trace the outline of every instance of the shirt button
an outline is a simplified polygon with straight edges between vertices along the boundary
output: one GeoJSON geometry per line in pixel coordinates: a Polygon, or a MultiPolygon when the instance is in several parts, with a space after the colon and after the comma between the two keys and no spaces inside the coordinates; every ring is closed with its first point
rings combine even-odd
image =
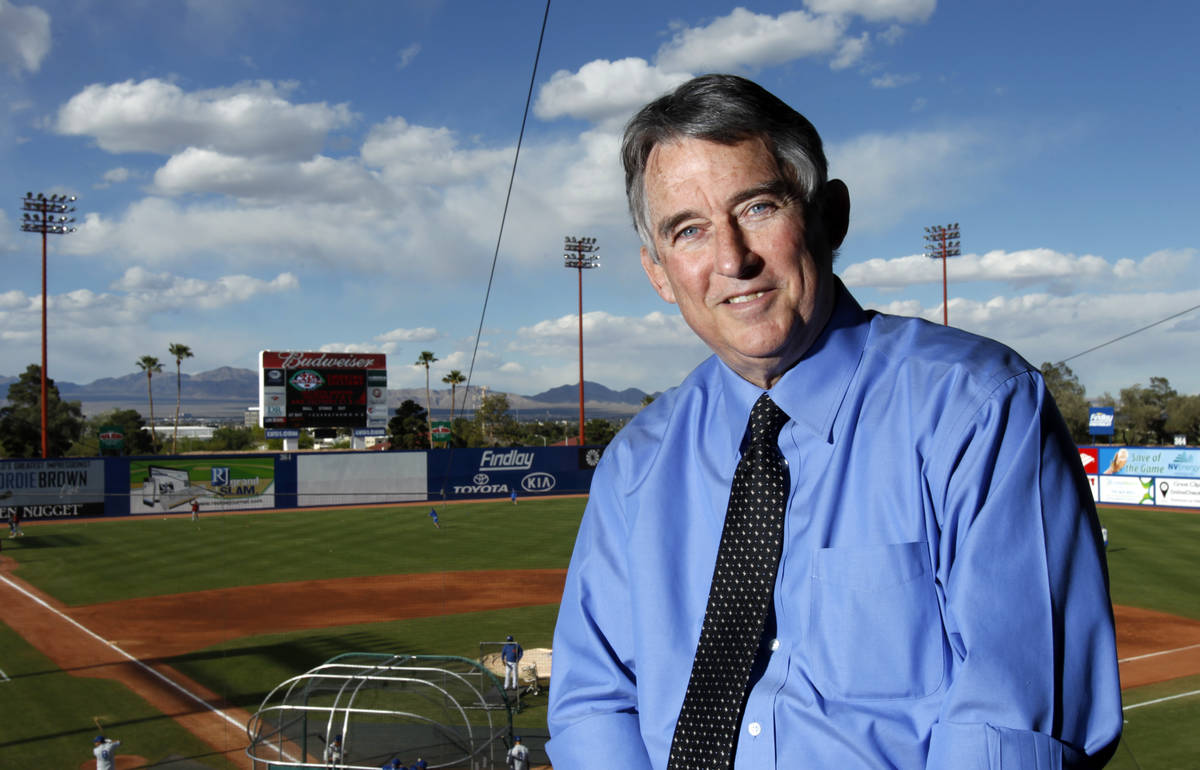
{"type": "Polygon", "coordinates": [[[760,723],[756,722],[751,722],[748,726],[748,731],[750,735],[756,737],[761,734],[762,730],[760,723]]]}
{"type": "Polygon", "coordinates": [[[780,648],[781,644],[780,639],[772,639],[769,644],[769,648],[772,652],[776,651],[780,648]]]}

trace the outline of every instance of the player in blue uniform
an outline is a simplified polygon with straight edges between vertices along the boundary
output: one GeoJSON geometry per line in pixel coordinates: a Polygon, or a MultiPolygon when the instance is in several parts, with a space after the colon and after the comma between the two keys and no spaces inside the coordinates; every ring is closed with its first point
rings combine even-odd
{"type": "Polygon", "coordinates": [[[507,635],[506,642],[501,651],[501,657],[505,667],[505,680],[504,685],[505,689],[516,689],[518,685],[517,669],[519,660],[523,657],[523,649],[520,644],[514,642],[512,635],[507,635]]]}

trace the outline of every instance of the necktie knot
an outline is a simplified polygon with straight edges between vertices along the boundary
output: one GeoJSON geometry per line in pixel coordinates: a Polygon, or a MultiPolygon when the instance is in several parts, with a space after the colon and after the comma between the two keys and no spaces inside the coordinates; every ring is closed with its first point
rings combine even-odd
{"type": "Polygon", "coordinates": [[[780,432],[789,419],[788,415],[777,405],[773,401],[767,393],[763,393],[757,400],[752,409],[748,424],[750,435],[750,445],[763,445],[776,446],[780,432]]]}

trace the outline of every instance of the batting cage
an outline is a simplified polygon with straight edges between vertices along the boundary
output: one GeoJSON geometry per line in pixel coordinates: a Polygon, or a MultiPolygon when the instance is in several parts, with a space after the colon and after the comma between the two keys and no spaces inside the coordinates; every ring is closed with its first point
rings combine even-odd
{"type": "Polygon", "coordinates": [[[256,768],[344,768],[348,770],[375,770],[396,757],[407,767],[421,758],[432,768],[484,770],[503,766],[512,737],[512,713],[515,704],[502,689],[502,681],[479,662],[460,657],[346,653],[280,684],[266,697],[247,725],[249,744],[246,751],[256,768]]]}

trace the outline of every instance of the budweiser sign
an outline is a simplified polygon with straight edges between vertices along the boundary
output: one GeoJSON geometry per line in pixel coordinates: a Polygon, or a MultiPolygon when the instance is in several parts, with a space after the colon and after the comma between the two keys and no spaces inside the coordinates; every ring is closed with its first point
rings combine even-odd
{"type": "Polygon", "coordinates": [[[263,351],[263,366],[271,368],[296,369],[380,369],[385,367],[385,354],[326,353],[287,351],[263,351]]]}

